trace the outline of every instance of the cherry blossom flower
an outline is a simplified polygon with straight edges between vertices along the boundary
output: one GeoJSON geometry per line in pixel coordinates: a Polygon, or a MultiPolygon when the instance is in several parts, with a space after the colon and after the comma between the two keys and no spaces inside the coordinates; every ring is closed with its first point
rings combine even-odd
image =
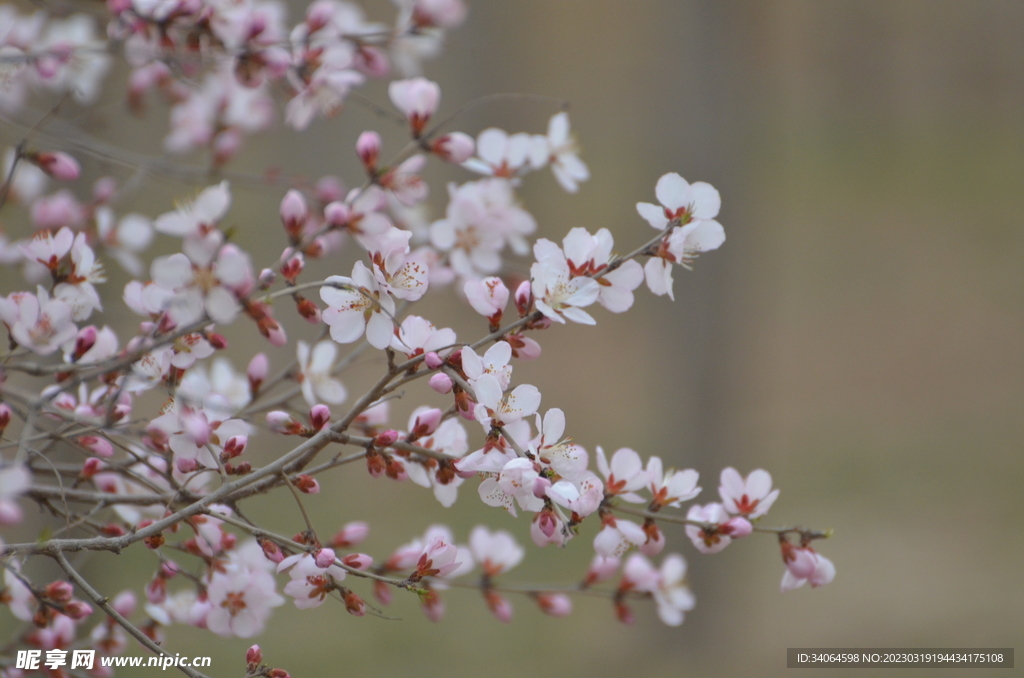
{"type": "Polygon", "coordinates": [[[587,452],[580,446],[573,443],[571,439],[563,437],[565,429],[565,416],[560,408],[552,408],[546,412],[543,418],[537,415],[537,429],[541,432],[537,440],[531,442],[530,448],[539,461],[554,470],[559,477],[574,481],[587,469],[588,461],[587,452]]]}
{"type": "Polygon", "coordinates": [[[788,561],[780,586],[782,592],[799,588],[808,582],[815,588],[829,583],[835,578],[836,570],[832,561],[808,547],[794,548],[794,550],[809,555],[809,558],[794,558],[792,566],[788,561]],[[810,565],[805,572],[799,572],[799,567],[809,560],[810,565]],[[795,568],[800,574],[794,574],[795,568]]]}
{"type": "Polygon", "coordinates": [[[573,193],[577,192],[579,183],[585,181],[589,178],[589,168],[578,158],[576,141],[571,135],[568,114],[564,112],[560,112],[552,117],[549,122],[548,133],[546,138],[549,160],[553,172],[560,185],[568,192],[573,193]]]}
{"type": "Polygon", "coordinates": [[[61,299],[51,299],[48,292],[40,285],[36,295],[26,292],[14,292],[5,299],[0,297],[0,318],[7,326],[13,340],[22,346],[40,355],[47,355],[54,352],[63,344],[73,339],[78,332],[72,318],[72,307],[61,299]]]}
{"type": "Polygon", "coordinates": [[[597,464],[599,470],[606,480],[605,487],[606,494],[619,496],[625,501],[633,503],[644,503],[644,499],[634,492],[647,485],[650,477],[649,472],[644,469],[642,461],[638,453],[629,448],[621,448],[614,453],[609,465],[601,446],[597,446],[597,464]]]}
{"type": "Polygon", "coordinates": [[[742,478],[736,469],[729,467],[722,470],[719,491],[725,509],[730,513],[741,515],[753,520],[766,514],[779,495],[779,489],[771,490],[772,482],[771,475],[761,468],[751,472],[746,479],[742,478]]]}
{"type": "Polygon", "coordinates": [[[575,322],[593,325],[597,322],[582,309],[597,300],[601,288],[594,279],[587,277],[572,277],[568,263],[561,249],[554,243],[545,239],[539,239],[533,248],[537,261],[531,267],[532,290],[537,308],[547,317],[558,322],[564,323],[566,318],[575,322]]]}
{"type": "Polygon", "coordinates": [[[662,206],[645,203],[637,203],[637,211],[654,229],[663,230],[674,220],[679,220],[681,226],[694,221],[713,220],[719,213],[721,201],[718,191],[705,182],[687,183],[678,173],[667,173],[660,178],[656,186],[656,195],[662,206]]]}
{"type": "Polygon", "coordinates": [[[320,297],[329,307],[323,311],[323,321],[330,326],[332,339],[339,343],[351,343],[359,339],[365,333],[367,341],[376,348],[383,349],[389,345],[393,336],[392,316],[395,310],[395,304],[391,296],[382,290],[377,280],[362,262],[355,262],[352,277],[334,276],[327,278],[326,282],[345,287],[320,287],[320,297]]]}
{"type": "Polygon", "coordinates": [[[481,132],[476,141],[477,158],[472,158],[463,163],[464,167],[478,173],[496,177],[511,178],[518,176],[533,168],[542,167],[547,161],[549,153],[548,141],[545,137],[533,136],[523,133],[510,135],[502,129],[488,128],[481,132]]]}
{"type": "MultiPolygon", "coordinates": [[[[278,564],[277,571],[281,572],[288,569],[291,580],[283,589],[284,593],[292,597],[297,608],[308,609],[321,605],[336,583],[344,580],[347,574],[344,569],[334,564],[334,557],[326,557],[318,564],[317,557],[310,553],[301,553],[286,558],[278,564]]],[[[331,549],[323,549],[321,553],[327,552],[326,556],[333,556],[331,549]]]]}
{"type": "Polygon", "coordinates": [[[493,426],[502,426],[519,421],[535,413],[541,402],[541,394],[536,387],[526,384],[519,385],[508,394],[504,393],[497,378],[489,374],[484,374],[473,384],[478,403],[474,411],[475,418],[488,430],[493,426]]]}
{"type": "Polygon", "coordinates": [[[669,626],[680,626],[684,620],[684,613],[693,609],[695,605],[695,598],[686,583],[685,577],[687,568],[686,560],[680,554],[670,554],[663,560],[659,572],[658,585],[652,592],[656,602],[660,619],[669,626]]]}
{"type": "Polygon", "coordinates": [[[231,195],[228,181],[224,181],[217,185],[206,188],[193,200],[181,203],[176,211],[161,214],[153,223],[153,227],[158,231],[165,234],[184,238],[188,236],[204,236],[213,229],[226,214],[231,204],[231,195]]]}
{"type": "Polygon", "coordinates": [[[303,397],[311,407],[320,403],[339,404],[347,398],[346,390],[340,381],[333,378],[331,373],[337,354],[337,345],[330,341],[319,341],[310,352],[309,344],[303,341],[297,341],[298,373],[297,377],[300,381],[303,397]]]}
{"type": "Polygon", "coordinates": [[[204,250],[190,250],[188,255],[180,253],[155,259],[151,267],[151,274],[156,284],[175,293],[168,303],[169,316],[178,324],[189,324],[201,319],[205,315],[219,324],[227,324],[233,321],[239,312],[237,297],[251,290],[254,281],[249,255],[233,245],[227,244],[216,250],[215,260],[204,250]]]}
{"type": "Polygon", "coordinates": [[[693,525],[686,525],[685,531],[697,549],[703,553],[710,554],[716,553],[722,550],[732,542],[731,529],[726,526],[730,518],[721,504],[711,503],[705,506],[695,505],[691,506],[687,514],[687,520],[697,521],[710,524],[707,529],[693,525]]]}
{"type": "Polygon", "coordinates": [[[701,488],[696,485],[699,475],[695,470],[689,469],[680,472],[673,469],[663,472],[661,459],[653,455],[648,461],[646,469],[649,479],[649,488],[652,494],[652,506],[663,507],[679,507],[681,502],[691,500],[700,493],[701,488]]]}
{"type": "Polygon", "coordinates": [[[414,78],[409,80],[397,80],[389,83],[388,92],[391,101],[408,119],[412,130],[413,136],[418,138],[433,114],[436,110],[440,99],[440,89],[437,84],[424,78],[414,78]]]}
{"type": "Polygon", "coordinates": [[[469,546],[475,561],[480,564],[486,576],[494,577],[506,572],[516,566],[523,558],[525,553],[522,547],[517,544],[514,538],[509,532],[501,530],[493,533],[484,526],[476,526],[470,534],[469,546]]]}
{"type": "Polygon", "coordinates": [[[97,233],[105,251],[116,259],[120,266],[131,275],[140,276],[144,266],[137,255],[147,249],[153,237],[153,229],[150,219],[138,214],[127,214],[115,224],[115,215],[109,207],[102,206],[96,209],[95,217],[97,233]]]}
{"type": "Polygon", "coordinates": [[[449,328],[438,329],[430,322],[424,318],[418,316],[410,315],[404,319],[391,341],[391,347],[406,354],[410,358],[429,352],[435,352],[455,344],[457,340],[455,332],[449,328]]]}
{"type": "Polygon", "coordinates": [[[611,253],[613,245],[613,239],[609,229],[602,228],[592,237],[584,228],[578,227],[570,230],[563,240],[563,247],[570,270],[573,276],[585,275],[594,277],[600,287],[597,302],[613,313],[621,313],[632,307],[634,299],[633,292],[644,280],[644,272],[640,264],[632,259],[619,262],[617,268],[607,271],[614,258],[611,253]]]}
{"type": "Polygon", "coordinates": [[[472,347],[464,347],[461,351],[462,365],[469,384],[474,385],[481,376],[488,374],[495,377],[502,389],[508,388],[511,379],[512,367],[509,363],[512,355],[512,348],[507,342],[497,341],[482,356],[478,356],[472,347]]]}
{"type": "Polygon", "coordinates": [[[210,609],[205,619],[206,627],[212,632],[224,637],[252,638],[262,632],[272,608],[282,605],[285,600],[276,592],[274,577],[264,570],[238,569],[233,571],[214,573],[207,587],[207,592],[210,609]]]}
{"type": "Polygon", "coordinates": [[[647,542],[647,536],[642,527],[634,522],[606,515],[602,517],[604,526],[595,538],[593,544],[596,553],[605,557],[620,557],[633,546],[639,546],[647,542]]]}

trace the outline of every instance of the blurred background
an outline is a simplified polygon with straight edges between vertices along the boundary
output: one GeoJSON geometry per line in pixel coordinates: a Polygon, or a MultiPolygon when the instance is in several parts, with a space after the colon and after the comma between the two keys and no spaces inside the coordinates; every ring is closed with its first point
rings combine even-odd
{"type": "MultiPolygon", "coordinates": [[[[1024,5],[1015,2],[926,0],[870,3],[856,1],[480,0],[424,73],[443,87],[442,116],[494,91],[564,98],[593,178],[575,195],[565,194],[547,173],[528,176],[521,195],[546,237],[559,240],[570,227],[610,228],[622,252],[651,237],[633,205],[654,199],[654,183],[667,171],[714,184],[722,193],[727,244],[697,261],[693,274],[676,270],[676,303],[638,289],[638,305],[622,317],[596,309],[597,329],[570,326],[545,333],[541,360],[516,367],[516,381],[537,384],[547,406],[565,409],[569,434],[587,449],[628,447],[701,472],[704,502],[715,500],[721,468],[769,469],[782,494],[765,522],[836,530],[819,548],[839,569],[831,586],[778,593],[783,567],[773,538],[755,535],[712,557],[696,553],[680,530],[666,526],[670,550],[685,553],[698,606],[677,629],[659,624],[653,604],[636,604],[637,624],[620,626],[605,599],[579,597],[570,619],[548,619],[521,598],[510,626],[494,620],[474,591],[447,592],[447,619],[432,625],[405,596],[386,610],[395,620],[351,617],[335,604],[300,614],[288,604],[276,613],[260,642],[267,660],[298,678],[339,671],[366,676],[448,676],[456,669],[493,675],[783,676],[789,647],[1024,647],[1024,545],[1024,189],[1024,5]]],[[[512,531],[527,545],[528,523],[480,505],[470,484],[455,507],[445,510],[420,488],[369,479],[361,469],[348,467],[321,481],[328,490],[307,503],[322,531],[362,518],[374,528],[365,550],[380,558],[436,522],[448,523],[462,541],[477,522],[512,531]]],[[[313,178],[332,172],[356,184],[353,141],[364,128],[384,129],[387,148],[400,149],[401,133],[355,101],[335,119],[315,123],[306,135],[287,132],[252,138],[232,170],[259,175],[270,165],[313,178]]],[[[167,113],[156,107],[143,122],[125,117],[116,74],[107,80],[106,103],[81,123],[100,139],[141,152],[159,153],[167,113]]],[[[235,182],[232,216],[257,260],[270,261],[280,248],[276,206],[285,189],[235,182]]],[[[486,126],[541,133],[558,104],[523,98],[497,101],[462,111],[452,126],[474,135],[486,126]]],[[[534,549],[508,582],[557,584],[576,581],[590,560],[593,526],[563,551],[534,549]]],[[[241,672],[245,640],[219,641],[200,631],[176,628],[168,638],[173,651],[214,655],[213,675],[241,672]]],[[[131,207],[155,216],[204,183],[156,176],[131,207]]],[[[135,556],[100,554],[86,564],[101,590],[113,592],[131,575],[135,556]]],[[[420,312],[468,337],[480,331],[471,313],[429,298],[420,312]]],[[[250,509],[269,528],[293,534],[301,525],[288,496],[250,509]]],[[[433,215],[444,210],[443,181],[468,178],[450,167],[431,171],[433,215]]],[[[368,361],[346,380],[352,393],[381,366],[368,361]]],[[[368,3],[370,17],[391,21],[390,3],[368,3]]],[[[367,100],[388,105],[380,84],[360,90],[367,100]]],[[[411,391],[395,412],[407,413],[421,393],[411,391]]],[[[4,144],[16,142],[20,130],[7,129],[4,144]]]]}

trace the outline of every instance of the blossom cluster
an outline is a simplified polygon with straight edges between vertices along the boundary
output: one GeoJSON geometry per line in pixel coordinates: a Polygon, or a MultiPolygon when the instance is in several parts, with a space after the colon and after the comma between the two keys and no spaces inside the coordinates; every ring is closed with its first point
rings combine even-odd
{"type": "MultiPolygon", "coordinates": [[[[620,621],[632,621],[631,601],[652,598],[664,623],[677,626],[694,606],[684,555],[668,552],[664,525],[679,524],[698,552],[710,555],[755,532],[775,534],[785,563],[781,589],[828,584],[836,568],[812,547],[827,532],[758,526],[780,494],[767,470],[721,470],[717,499],[673,514],[701,494],[699,473],[629,449],[590,451],[571,437],[563,409],[543,406],[540,388],[513,379],[519,362],[541,358],[544,331],[566,324],[597,325],[601,312],[627,313],[642,285],[655,295],[673,297],[673,274],[724,243],[718,190],[668,172],[653,187],[658,204],[637,202],[636,249],[619,254],[610,229],[570,228],[560,241],[537,236],[538,224],[516,193],[529,174],[547,167],[570,194],[590,177],[563,111],[551,116],[546,134],[487,128],[475,136],[432,127],[442,98],[439,84],[415,73],[466,14],[462,0],[400,0],[394,25],[368,22],[359,6],[337,0],[317,0],[289,27],[283,2],[266,1],[111,0],[106,33],[130,65],[126,100],[140,111],[150,90],[164,94],[170,105],[169,152],[202,149],[217,168],[236,155],[243,135],[268,129],[276,113],[271,92],[288,91],[283,120],[297,130],[339,110],[350,90],[372,77],[390,79],[387,94],[410,144],[387,159],[379,131],[365,130],[353,148],[364,174],[351,191],[333,176],[280,189],[281,254],[261,266],[245,248],[248,234],[227,228],[236,188],[217,180],[160,214],[120,213],[122,184],[105,176],[83,191],[78,160],[62,150],[34,149],[27,139],[6,154],[0,211],[23,206],[22,230],[0,233],[0,262],[20,269],[26,288],[0,296],[0,317],[10,341],[0,368],[0,525],[19,524],[29,500],[49,510],[65,528],[30,543],[0,543],[1,602],[30,626],[16,641],[45,650],[86,645],[108,655],[125,651],[128,634],[160,644],[174,623],[200,627],[220,636],[255,638],[287,599],[302,610],[336,600],[357,617],[403,590],[415,590],[429,620],[445,615],[444,590],[474,587],[498,620],[512,620],[511,592],[528,595],[547,615],[564,616],[573,611],[570,593],[585,590],[606,595],[620,621]],[[466,493],[496,513],[526,514],[535,546],[564,545],[588,530],[593,559],[574,587],[507,589],[502,580],[527,554],[511,533],[479,525],[461,544],[447,526],[435,525],[383,557],[357,551],[371,526],[352,520],[330,537],[316,532],[309,510],[329,468],[350,466],[349,482],[410,481],[450,508],[466,493]],[[154,555],[145,591],[109,596],[96,592],[64,556],[65,551],[118,551],[140,543],[154,555]],[[296,504],[294,535],[273,534],[245,518],[239,503],[274,490],[296,504]],[[474,311],[472,331],[439,326],[412,307],[427,295],[447,294],[474,311]],[[448,186],[443,216],[431,220],[423,168],[431,161],[455,165],[465,178],[448,186]],[[357,397],[345,371],[363,350],[378,350],[388,365],[377,383],[357,397]],[[255,329],[277,351],[243,355],[227,340],[231,324],[255,329]],[[32,563],[52,557],[69,578],[42,584],[32,563]],[[394,421],[390,405],[397,398],[424,399],[404,423],[394,421]],[[132,280],[114,290],[105,270],[113,260],[132,280]],[[46,194],[51,179],[73,187],[46,194]],[[173,253],[146,256],[156,242],[173,253]],[[135,319],[117,322],[121,302],[135,319]]],[[[0,4],[0,108],[14,112],[43,89],[91,101],[112,58],[91,19],[22,15],[0,4]]],[[[266,667],[256,645],[246,657],[250,675],[286,678],[286,671],[266,667]]]]}

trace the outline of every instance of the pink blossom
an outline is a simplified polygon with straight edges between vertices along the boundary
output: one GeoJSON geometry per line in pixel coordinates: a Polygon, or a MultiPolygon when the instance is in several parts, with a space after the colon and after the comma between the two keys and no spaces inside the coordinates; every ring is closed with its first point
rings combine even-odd
{"type": "Polygon", "coordinates": [[[0,298],[0,318],[8,327],[12,338],[20,345],[40,355],[47,355],[54,352],[63,344],[72,340],[78,332],[73,322],[71,307],[65,301],[58,299],[51,299],[48,292],[40,285],[36,295],[26,292],[16,292],[9,295],[6,299],[0,298]]]}
{"type": "Polygon", "coordinates": [[[414,137],[419,137],[433,114],[436,110],[440,99],[440,89],[436,83],[420,77],[407,80],[397,80],[390,83],[388,89],[389,96],[392,102],[408,119],[414,137]]]}
{"type": "Polygon", "coordinates": [[[391,319],[395,310],[395,304],[390,295],[382,291],[378,282],[362,262],[356,262],[351,277],[331,276],[325,281],[337,286],[325,286],[320,289],[320,297],[329,307],[323,311],[324,322],[330,326],[332,339],[339,343],[351,343],[359,339],[365,332],[367,341],[376,348],[383,349],[389,345],[393,336],[391,319]]]}
{"type": "Polygon", "coordinates": [[[311,407],[320,403],[339,404],[346,399],[347,393],[342,383],[331,376],[338,348],[332,341],[320,341],[310,350],[309,344],[303,341],[297,341],[298,376],[303,396],[311,407]]]}
{"type": "Polygon", "coordinates": [[[602,448],[597,446],[597,461],[598,469],[605,478],[605,493],[611,495],[619,495],[626,501],[633,503],[643,503],[644,499],[634,492],[648,484],[650,475],[644,468],[640,455],[630,448],[621,448],[615,452],[609,465],[602,448]]]}
{"type": "Polygon", "coordinates": [[[711,503],[705,506],[695,505],[691,506],[687,514],[687,519],[709,524],[707,528],[694,525],[686,525],[685,531],[697,549],[703,553],[710,554],[716,553],[722,550],[731,543],[730,529],[720,529],[730,518],[721,504],[711,503]]]}
{"type": "Polygon", "coordinates": [[[485,526],[476,526],[470,534],[469,546],[475,561],[480,564],[485,574],[491,577],[507,572],[521,562],[525,552],[516,542],[512,535],[505,531],[490,532],[485,526]]]}
{"type": "Polygon", "coordinates": [[[752,471],[746,479],[742,478],[736,469],[729,467],[722,470],[719,491],[725,509],[730,513],[741,515],[753,520],[766,514],[779,495],[779,489],[772,490],[772,481],[771,476],[767,471],[760,469],[752,471]]]}
{"type": "Polygon", "coordinates": [[[578,184],[589,179],[589,169],[579,158],[577,144],[570,132],[568,113],[560,112],[550,119],[546,140],[549,159],[553,172],[560,185],[568,192],[573,193],[578,192],[578,184]]]}
{"type": "Polygon", "coordinates": [[[781,591],[784,592],[798,588],[808,582],[815,588],[829,583],[835,578],[836,570],[832,561],[821,555],[809,547],[798,547],[793,549],[793,559],[786,562],[787,568],[783,576],[780,586],[781,591]]]}
{"type": "Polygon", "coordinates": [[[680,503],[695,498],[702,489],[696,485],[699,475],[695,470],[689,469],[682,471],[677,471],[673,469],[663,472],[661,459],[653,455],[648,461],[646,470],[649,477],[649,488],[652,494],[652,504],[661,507],[669,506],[674,507],[679,507],[680,503]]]}
{"type": "Polygon", "coordinates": [[[264,570],[240,569],[223,573],[214,573],[207,587],[210,609],[205,619],[207,628],[220,636],[250,638],[261,633],[272,609],[283,604],[284,599],[276,593],[274,578],[264,570]]]}

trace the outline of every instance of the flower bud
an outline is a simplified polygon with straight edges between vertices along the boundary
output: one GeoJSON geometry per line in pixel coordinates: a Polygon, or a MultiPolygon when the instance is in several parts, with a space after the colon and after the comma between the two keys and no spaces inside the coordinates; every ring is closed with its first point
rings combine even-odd
{"type": "Polygon", "coordinates": [[[44,590],[44,595],[56,603],[64,603],[68,602],[72,599],[74,591],[73,587],[69,582],[63,581],[56,581],[47,585],[44,590]]]}
{"type": "Polygon", "coordinates": [[[485,596],[489,609],[499,621],[506,623],[511,621],[513,613],[513,608],[510,602],[504,597],[493,591],[488,591],[485,596]]]}
{"type": "Polygon", "coordinates": [[[318,431],[320,430],[329,423],[331,416],[330,408],[323,404],[318,404],[311,409],[309,415],[313,430],[318,431]]]}
{"type": "Polygon", "coordinates": [[[10,406],[5,403],[0,403],[0,433],[2,433],[9,424],[11,419],[12,413],[10,406]]]}
{"type": "Polygon", "coordinates": [[[320,488],[318,481],[311,476],[304,474],[298,476],[293,481],[297,489],[306,494],[319,494],[320,488]]]}
{"type": "Polygon", "coordinates": [[[797,547],[787,540],[782,540],[780,544],[782,551],[782,556],[786,567],[792,575],[798,579],[806,579],[812,575],[817,565],[817,561],[814,552],[810,549],[806,547],[797,547]]]}
{"type": "Polygon", "coordinates": [[[127,618],[131,617],[135,611],[137,603],[135,593],[129,590],[126,590],[117,595],[111,603],[111,607],[118,613],[127,618]]]}
{"type": "Polygon", "coordinates": [[[437,428],[440,424],[444,413],[439,409],[435,408],[431,408],[418,414],[413,423],[412,430],[410,435],[417,438],[429,435],[435,432],[437,428]]]}
{"type": "Polygon", "coordinates": [[[343,183],[338,177],[331,175],[327,175],[318,180],[315,185],[315,191],[316,199],[322,204],[329,203],[343,198],[345,194],[345,188],[343,183]]]}
{"type": "Polygon", "coordinates": [[[745,518],[737,516],[731,519],[722,525],[719,529],[733,538],[739,538],[747,536],[751,534],[753,530],[752,524],[745,518]]]}
{"type": "Polygon", "coordinates": [[[516,307],[519,312],[520,317],[527,315],[532,305],[532,291],[530,281],[528,280],[522,282],[516,290],[514,299],[516,307]]]}
{"type": "Polygon", "coordinates": [[[182,458],[180,457],[175,460],[175,466],[180,473],[187,474],[195,471],[198,467],[198,463],[196,459],[182,458]]]}
{"type": "Polygon", "coordinates": [[[564,594],[558,594],[542,593],[535,596],[535,599],[542,612],[551,616],[558,617],[565,617],[572,613],[572,603],[570,598],[564,594]]]}
{"type": "Polygon", "coordinates": [[[432,151],[444,160],[456,164],[460,164],[472,157],[475,147],[473,139],[464,133],[459,132],[455,132],[443,136],[437,139],[431,146],[432,151]]]}
{"type": "Polygon", "coordinates": [[[263,662],[262,652],[260,646],[254,644],[246,651],[246,657],[247,669],[249,673],[255,673],[255,672],[263,662]]]}
{"type": "Polygon", "coordinates": [[[77,161],[68,154],[60,152],[41,152],[36,155],[34,159],[36,164],[45,172],[52,177],[59,180],[72,181],[78,178],[80,171],[80,167],[77,161]]]}
{"type": "Polygon", "coordinates": [[[279,211],[281,219],[287,233],[292,237],[298,236],[308,217],[308,208],[304,197],[299,191],[292,189],[287,192],[281,202],[279,211]]]}
{"type": "Polygon", "coordinates": [[[333,536],[330,542],[331,546],[337,548],[344,548],[356,545],[364,540],[368,534],[369,528],[368,524],[364,522],[355,521],[347,524],[333,536]]]}
{"type": "Polygon", "coordinates": [[[77,361],[95,344],[97,337],[97,330],[95,326],[90,325],[82,328],[76,337],[72,355],[72,359],[77,361]]]}
{"type": "Polygon", "coordinates": [[[336,555],[332,548],[322,548],[314,554],[314,561],[317,567],[321,569],[326,569],[334,564],[336,557],[336,555]]]}
{"type": "Polygon", "coordinates": [[[300,295],[295,295],[297,306],[297,310],[302,317],[312,324],[320,324],[322,319],[321,312],[318,306],[310,300],[300,295]]]}
{"type": "Polygon", "coordinates": [[[256,539],[261,549],[264,555],[270,562],[279,563],[284,559],[284,555],[276,543],[264,537],[256,539]]]}
{"type": "Polygon", "coordinates": [[[399,433],[395,430],[388,430],[381,433],[374,438],[373,444],[377,447],[387,447],[395,443],[399,437],[399,433]]]}
{"type": "Polygon", "coordinates": [[[348,566],[360,570],[367,570],[373,565],[373,558],[367,554],[357,553],[345,556],[342,560],[343,563],[348,566]]]}
{"type": "Polygon", "coordinates": [[[247,436],[243,435],[239,435],[237,436],[233,436],[224,444],[223,453],[224,457],[230,459],[239,456],[245,451],[247,444],[247,436]]]}
{"type": "Polygon", "coordinates": [[[376,173],[377,167],[377,162],[382,143],[381,138],[378,133],[371,131],[364,131],[358,138],[356,144],[356,152],[368,173],[372,174],[376,173]]]}
{"type": "Polygon", "coordinates": [[[347,611],[354,616],[365,616],[365,603],[360,597],[350,590],[346,589],[345,588],[343,596],[347,611]]]}
{"type": "Polygon", "coordinates": [[[444,363],[444,361],[436,352],[432,351],[426,353],[424,357],[424,362],[427,367],[431,369],[439,369],[444,363]]]}
{"type": "Polygon", "coordinates": [[[418,138],[438,106],[440,98],[440,89],[437,84],[421,77],[411,79],[391,81],[388,88],[389,97],[394,105],[404,114],[409,121],[413,137],[418,138]]]}
{"type": "Polygon", "coordinates": [[[227,348],[228,342],[225,336],[216,332],[208,332],[206,335],[207,340],[214,349],[221,350],[227,348]]]}
{"type": "Polygon", "coordinates": [[[305,428],[289,414],[283,411],[271,411],[266,416],[266,421],[270,429],[275,432],[287,435],[295,435],[301,433],[305,428]]]}
{"type": "Polygon", "coordinates": [[[451,380],[453,379],[440,371],[427,381],[427,385],[439,393],[452,393],[452,387],[456,384],[451,380]]]}
{"type": "Polygon", "coordinates": [[[247,368],[247,373],[250,389],[250,395],[254,395],[259,391],[259,387],[268,375],[269,367],[268,359],[264,353],[257,353],[251,360],[247,368]]]}
{"type": "Polygon", "coordinates": [[[98,436],[89,435],[82,436],[77,439],[78,444],[91,451],[95,454],[101,457],[112,457],[114,451],[112,443],[108,440],[98,436]]]}
{"type": "Polygon", "coordinates": [[[283,278],[290,284],[294,285],[297,277],[301,273],[304,268],[304,259],[302,253],[296,253],[281,264],[280,271],[283,278]]]}
{"type": "Polygon", "coordinates": [[[93,613],[93,608],[85,602],[77,600],[72,600],[65,605],[63,610],[64,614],[74,620],[78,621],[87,617],[93,613]]]}
{"type": "Polygon", "coordinates": [[[95,457],[91,457],[84,462],[80,475],[82,479],[87,480],[93,477],[96,473],[100,471],[103,466],[103,464],[101,460],[95,457]]]}

